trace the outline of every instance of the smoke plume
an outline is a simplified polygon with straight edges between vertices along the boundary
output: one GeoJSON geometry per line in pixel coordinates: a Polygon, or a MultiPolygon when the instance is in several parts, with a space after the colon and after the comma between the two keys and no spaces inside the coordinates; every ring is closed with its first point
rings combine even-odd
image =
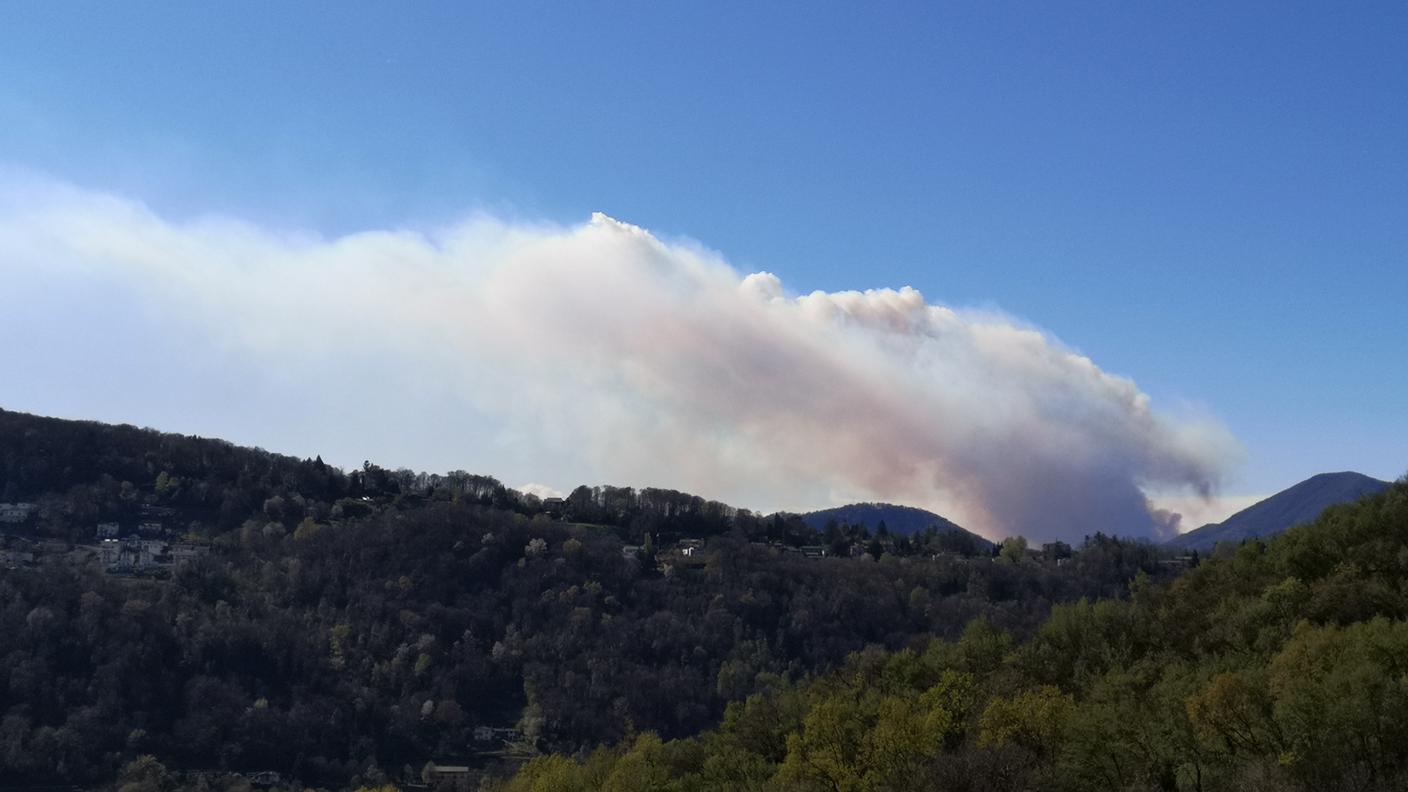
{"type": "MultiPolygon", "coordinates": [[[[1161,415],[1131,380],[1109,374],[1048,335],[1002,314],[946,308],[910,288],[795,294],[769,272],[740,275],[717,254],[689,242],[669,241],[600,214],[570,228],[477,216],[435,232],[384,229],[334,238],[272,231],[225,217],[171,221],[130,200],[30,179],[0,190],[0,267],[20,294],[43,294],[60,311],[70,310],[63,295],[102,283],[145,326],[179,339],[172,348],[205,366],[250,372],[252,399],[274,392],[293,415],[356,416],[341,432],[357,431],[366,454],[337,460],[345,464],[394,456],[425,468],[439,461],[517,480],[548,480],[561,490],[581,481],[674,487],[753,508],[822,506],[844,499],[879,499],[930,507],[992,536],[1020,533],[1036,539],[1075,538],[1098,531],[1154,537],[1178,519],[1151,509],[1145,490],[1211,492],[1237,446],[1219,423],[1161,415]]],[[[342,448],[350,443],[331,421],[312,440],[342,448]]],[[[84,319],[56,317],[47,333],[72,334],[84,319]]],[[[191,365],[167,354],[162,369],[191,365]]],[[[278,407],[268,409],[271,432],[279,426],[278,407]]]]}

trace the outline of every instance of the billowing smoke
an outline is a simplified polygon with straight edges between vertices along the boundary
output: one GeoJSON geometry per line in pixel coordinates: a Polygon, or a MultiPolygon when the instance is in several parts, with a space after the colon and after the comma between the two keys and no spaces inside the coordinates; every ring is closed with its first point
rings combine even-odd
{"type": "MultiPolygon", "coordinates": [[[[559,227],[476,217],[433,233],[389,229],[334,238],[274,232],[225,218],[172,222],[131,201],[31,180],[0,190],[0,267],[18,281],[59,293],[77,283],[99,281],[132,296],[147,321],[189,340],[191,354],[276,374],[282,390],[333,415],[354,414],[370,446],[405,429],[400,455],[446,443],[423,413],[456,427],[460,414],[478,416],[478,447],[454,448],[461,466],[515,480],[550,480],[559,490],[583,481],[675,487],[753,508],[820,506],[847,499],[883,499],[933,508],[988,534],[1073,539],[1097,530],[1152,537],[1178,520],[1150,508],[1144,490],[1209,492],[1237,446],[1212,420],[1161,416],[1130,380],[1111,375],[1036,329],[996,313],[958,310],[929,302],[912,288],[793,295],[771,273],[741,275],[716,254],[597,214],[581,226],[559,227]],[[525,460],[538,460],[539,470],[504,470],[525,460]]],[[[423,459],[446,459],[443,447],[423,459]]]]}

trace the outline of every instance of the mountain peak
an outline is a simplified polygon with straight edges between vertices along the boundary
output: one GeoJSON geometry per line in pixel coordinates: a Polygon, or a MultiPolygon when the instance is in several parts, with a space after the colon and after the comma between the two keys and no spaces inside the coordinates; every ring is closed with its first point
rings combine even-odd
{"type": "Polygon", "coordinates": [[[907,536],[922,532],[933,526],[941,532],[956,532],[971,536],[979,547],[991,547],[992,542],[935,513],[915,507],[879,502],[861,502],[815,511],[801,515],[807,526],[821,531],[830,520],[853,525],[863,525],[872,531],[878,528],[879,523],[884,522],[888,531],[893,534],[907,536]]]}
{"type": "Polygon", "coordinates": [[[1169,546],[1191,549],[1210,549],[1220,542],[1235,542],[1250,538],[1272,536],[1298,524],[1312,520],[1328,507],[1342,503],[1354,501],[1387,488],[1390,484],[1351,470],[1317,474],[1238,512],[1220,523],[1211,523],[1183,534],[1168,542],[1169,546]]]}

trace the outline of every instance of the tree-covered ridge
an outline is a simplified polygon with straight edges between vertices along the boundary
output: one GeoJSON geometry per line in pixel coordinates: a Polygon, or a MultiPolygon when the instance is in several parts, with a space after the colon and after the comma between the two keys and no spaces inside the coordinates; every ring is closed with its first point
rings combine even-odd
{"type": "Polygon", "coordinates": [[[104,783],[131,764],[125,775],[163,777],[160,772],[273,770],[304,785],[334,789],[415,776],[426,761],[470,761],[486,747],[478,727],[517,729],[524,749],[573,752],[648,731],[670,740],[716,726],[731,703],[828,671],[870,645],[897,651],[935,635],[954,639],[977,617],[1015,635],[1030,635],[1056,602],[1124,594],[1135,575],[1171,576],[1163,550],[1097,535],[1081,548],[969,556],[896,543],[858,557],[813,557],[793,550],[820,538],[793,515],[763,517],[666,490],[582,486],[560,504],[544,504],[482,476],[385,470],[369,463],[354,472],[214,441],[136,429],[0,413],[1,488],[40,507],[27,522],[0,526],[6,542],[58,536],[66,550],[0,570],[0,784],[104,783]],[[80,552],[99,522],[154,519],[210,547],[209,553],[158,578],[112,575],[80,552]],[[671,537],[707,536],[688,556],[671,537]]]}
{"type": "Polygon", "coordinates": [[[873,531],[879,530],[883,523],[887,533],[904,536],[921,533],[930,528],[947,533],[957,533],[971,538],[977,548],[988,549],[992,543],[988,540],[963,528],[950,520],[926,510],[913,507],[883,503],[866,502],[856,503],[811,512],[801,515],[807,524],[817,530],[824,530],[828,523],[863,525],[873,531]]]}
{"type": "MultiPolygon", "coordinates": [[[[459,471],[437,474],[381,467],[369,461],[347,473],[316,458],[300,459],[208,438],[167,433],[132,426],[42,417],[0,409],[0,504],[29,503],[37,508],[24,525],[32,535],[82,542],[92,542],[96,523],[117,522],[126,532],[158,510],[168,530],[208,540],[241,527],[252,515],[294,527],[306,518],[315,522],[364,517],[385,506],[408,508],[435,501],[471,502],[532,516],[541,513],[560,520],[610,527],[623,539],[640,545],[648,534],[657,544],[733,533],[748,539],[794,546],[822,543],[824,534],[809,527],[799,515],[780,513],[766,516],[672,489],[581,485],[556,504],[508,488],[492,477],[459,471]]],[[[890,553],[918,554],[951,550],[948,536],[931,532],[888,547],[890,553]]],[[[871,540],[870,533],[858,531],[840,544],[871,540]]]]}
{"type": "Polygon", "coordinates": [[[1355,472],[1339,472],[1318,474],[1256,503],[1217,523],[1208,524],[1182,534],[1167,542],[1168,546],[1191,550],[1209,550],[1221,542],[1238,542],[1253,538],[1269,538],[1291,527],[1314,519],[1329,506],[1355,501],[1367,495],[1382,492],[1390,484],[1355,472]]]}
{"type": "Polygon", "coordinates": [[[691,739],[664,741],[650,732],[578,759],[554,755],[533,760],[500,790],[1080,790],[1408,790],[1408,483],[1401,481],[1380,495],[1325,511],[1316,521],[1266,543],[1255,541],[1231,548],[1165,586],[1138,580],[1132,599],[1058,605],[1031,639],[1022,643],[983,620],[974,621],[960,638],[894,652],[861,651],[836,673],[760,692],[730,704],[720,728],[691,739]]]}

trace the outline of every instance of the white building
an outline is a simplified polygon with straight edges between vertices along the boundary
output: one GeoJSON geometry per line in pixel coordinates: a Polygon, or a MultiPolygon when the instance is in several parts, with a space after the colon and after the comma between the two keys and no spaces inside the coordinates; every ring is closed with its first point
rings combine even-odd
{"type": "Polygon", "coordinates": [[[129,538],[124,540],[106,539],[99,545],[99,552],[103,565],[111,572],[130,572],[156,569],[166,564],[166,543],[159,540],[129,538]]]}
{"type": "Polygon", "coordinates": [[[37,505],[30,503],[0,503],[0,522],[13,524],[25,522],[37,509],[37,505]]]}

